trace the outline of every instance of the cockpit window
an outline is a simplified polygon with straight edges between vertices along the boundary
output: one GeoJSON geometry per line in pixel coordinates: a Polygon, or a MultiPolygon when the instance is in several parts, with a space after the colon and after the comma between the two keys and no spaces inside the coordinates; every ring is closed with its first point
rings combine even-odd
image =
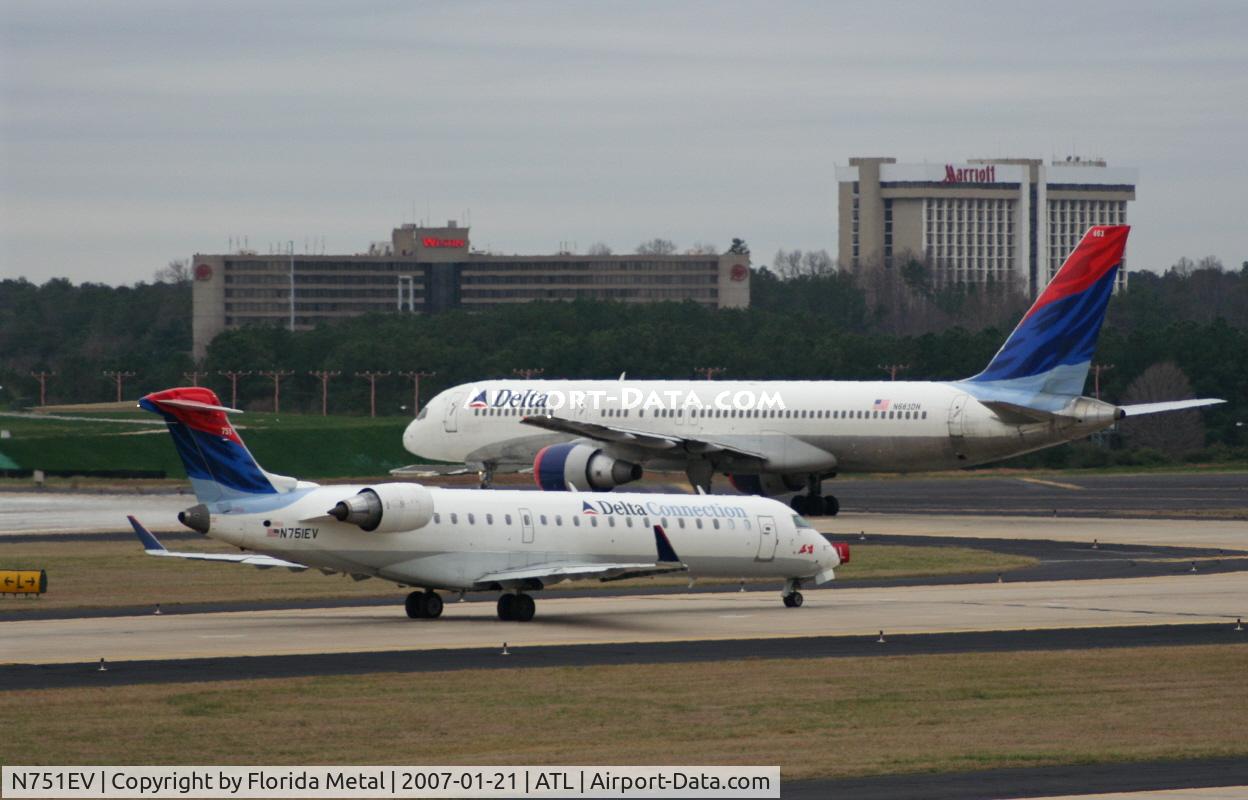
{"type": "Polygon", "coordinates": [[[415,418],[417,420],[422,420],[426,418],[428,411],[428,405],[419,411],[415,418]]]}
{"type": "Polygon", "coordinates": [[[792,517],[795,527],[800,528],[808,528],[813,529],[813,525],[802,516],[794,514],[792,517]]]}

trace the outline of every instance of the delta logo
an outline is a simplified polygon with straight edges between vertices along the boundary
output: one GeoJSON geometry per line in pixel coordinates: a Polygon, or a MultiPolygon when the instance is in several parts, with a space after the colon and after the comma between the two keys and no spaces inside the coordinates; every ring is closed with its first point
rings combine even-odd
{"type": "Polygon", "coordinates": [[[582,513],[588,515],[592,515],[596,516],[600,513],[592,507],[588,502],[582,501],[582,513]]]}
{"type": "Polygon", "coordinates": [[[470,400],[467,407],[473,409],[483,409],[488,407],[487,390],[483,390],[470,400]]]}
{"type": "Polygon", "coordinates": [[[501,388],[493,391],[492,397],[489,390],[483,390],[476,394],[465,406],[470,409],[503,408],[540,408],[544,409],[550,407],[550,396],[548,392],[526,389],[522,390],[505,388],[501,388]]]}

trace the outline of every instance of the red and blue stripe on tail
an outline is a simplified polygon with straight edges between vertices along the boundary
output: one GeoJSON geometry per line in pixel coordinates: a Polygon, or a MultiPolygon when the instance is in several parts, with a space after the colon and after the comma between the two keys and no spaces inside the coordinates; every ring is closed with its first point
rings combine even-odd
{"type": "Polygon", "coordinates": [[[232,410],[222,407],[214,392],[204,387],[181,387],[146,395],[139,402],[140,407],[161,415],[165,420],[198,499],[202,502],[212,502],[279,493],[270,476],[262,469],[247,449],[224,412],[232,410]]]}
{"type": "Polygon", "coordinates": [[[1096,226],[1089,230],[986,368],[962,384],[978,399],[1007,399],[1050,411],[1062,406],[1071,398],[1081,395],[1117,274],[1122,262],[1129,226],[1096,226]]]}

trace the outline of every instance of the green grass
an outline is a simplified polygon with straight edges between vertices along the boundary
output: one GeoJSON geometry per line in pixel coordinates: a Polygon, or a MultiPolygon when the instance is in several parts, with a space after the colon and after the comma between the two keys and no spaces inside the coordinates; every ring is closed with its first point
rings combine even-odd
{"type": "MultiPolygon", "coordinates": [[[[383,417],[379,418],[257,413],[248,413],[234,419],[245,442],[260,464],[269,471],[310,479],[355,476],[386,475],[390,469],[420,461],[402,448],[402,433],[411,419],[407,417],[383,417]]],[[[51,470],[161,470],[171,477],[185,477],[185,472],[164,425],[133,424],[156,420],[152,414],[137,411],[56,415],[77,416],[79,420],[0,416],[0,427],[10,431],[12,438],[0,440],[0,451],[24,468],[51,470]],[[102,417],[119,421],[99,421],[102,417]]]]}
{"type": "MultiPolygon", "coordinates": [[[[295,573],[283,569],[263,570],[237,565],[154,558],[144,555],[137,542],[45,542],[0,546],[0,568],[43,568],[48,573],[48,593],[37,600],[0,595],[0,611],[27,611],[42,608],[72,608],[230,601],[253,601],[355,597],[390,597],[398,604],[407,591],[379,579],[357,582],[341,576],[325,576],[314,570],[295,573]]],[[[851,563],[837,570],[837,580],[851,581],[875,578],[1005,571],[1035,563],[1033,559],[968,548],[908,547],[885,545],[854,545],[851,563]]],[[[607,588],[686,585],[687,577],[651,578],[605,584],[594,580],[559,584],[555,588],[607,588]]],[[[210,540],[169,542],[171,549],[228,552],[228,547],[210,540]]],[[[703,578],[698,585],[715,585],[715,581],[703,578]]],[[[754,582],[774,584],[779,590],[779,580],[754,582]]]]}
{"type": "Polygon", "coordinates": [[[314,764],[779,764],[785,779],[1248,755],[1248,694],[1240,691],[1248,645],[800,660],[741,660],[707,663],[386,674],[1,692],[0,764],[125,764],[185,764],[193,753],[195,763],[314,764]]]}

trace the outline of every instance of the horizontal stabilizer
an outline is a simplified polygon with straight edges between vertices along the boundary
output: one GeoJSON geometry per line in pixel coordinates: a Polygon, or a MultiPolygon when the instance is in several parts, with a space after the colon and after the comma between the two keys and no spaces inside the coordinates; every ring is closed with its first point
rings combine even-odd
{"type": "Polygon", "coordinates": [[[201,411],[210,411],[226,413],[235,413],[240,414],[245,412],[239,409],[192,400],[172,398],[165,398],[158,401],[163,405],[186,409],[201,411]]]}
{"type": "Polygon", "coordinates": [[[1127,417],[1132,417],[1164,412],[1188,409],[1225,403],[1224,399],[1212,399],[1206,398],[1130,405],[1118,406],[1119,410],[1127,417]]]}
{"type": "Polygon", "coordinates": [[[178,558],[192,560],[237,563],[256,567],[262,569],[281,567],[294,571],[301,571],[307,569],[305,565],[261,554],[249,553],[237,553],[176,552],[167,550],[162,543],[132,515],[127,517],[143,547],[146,554],[150,556],[178,558]]]}

